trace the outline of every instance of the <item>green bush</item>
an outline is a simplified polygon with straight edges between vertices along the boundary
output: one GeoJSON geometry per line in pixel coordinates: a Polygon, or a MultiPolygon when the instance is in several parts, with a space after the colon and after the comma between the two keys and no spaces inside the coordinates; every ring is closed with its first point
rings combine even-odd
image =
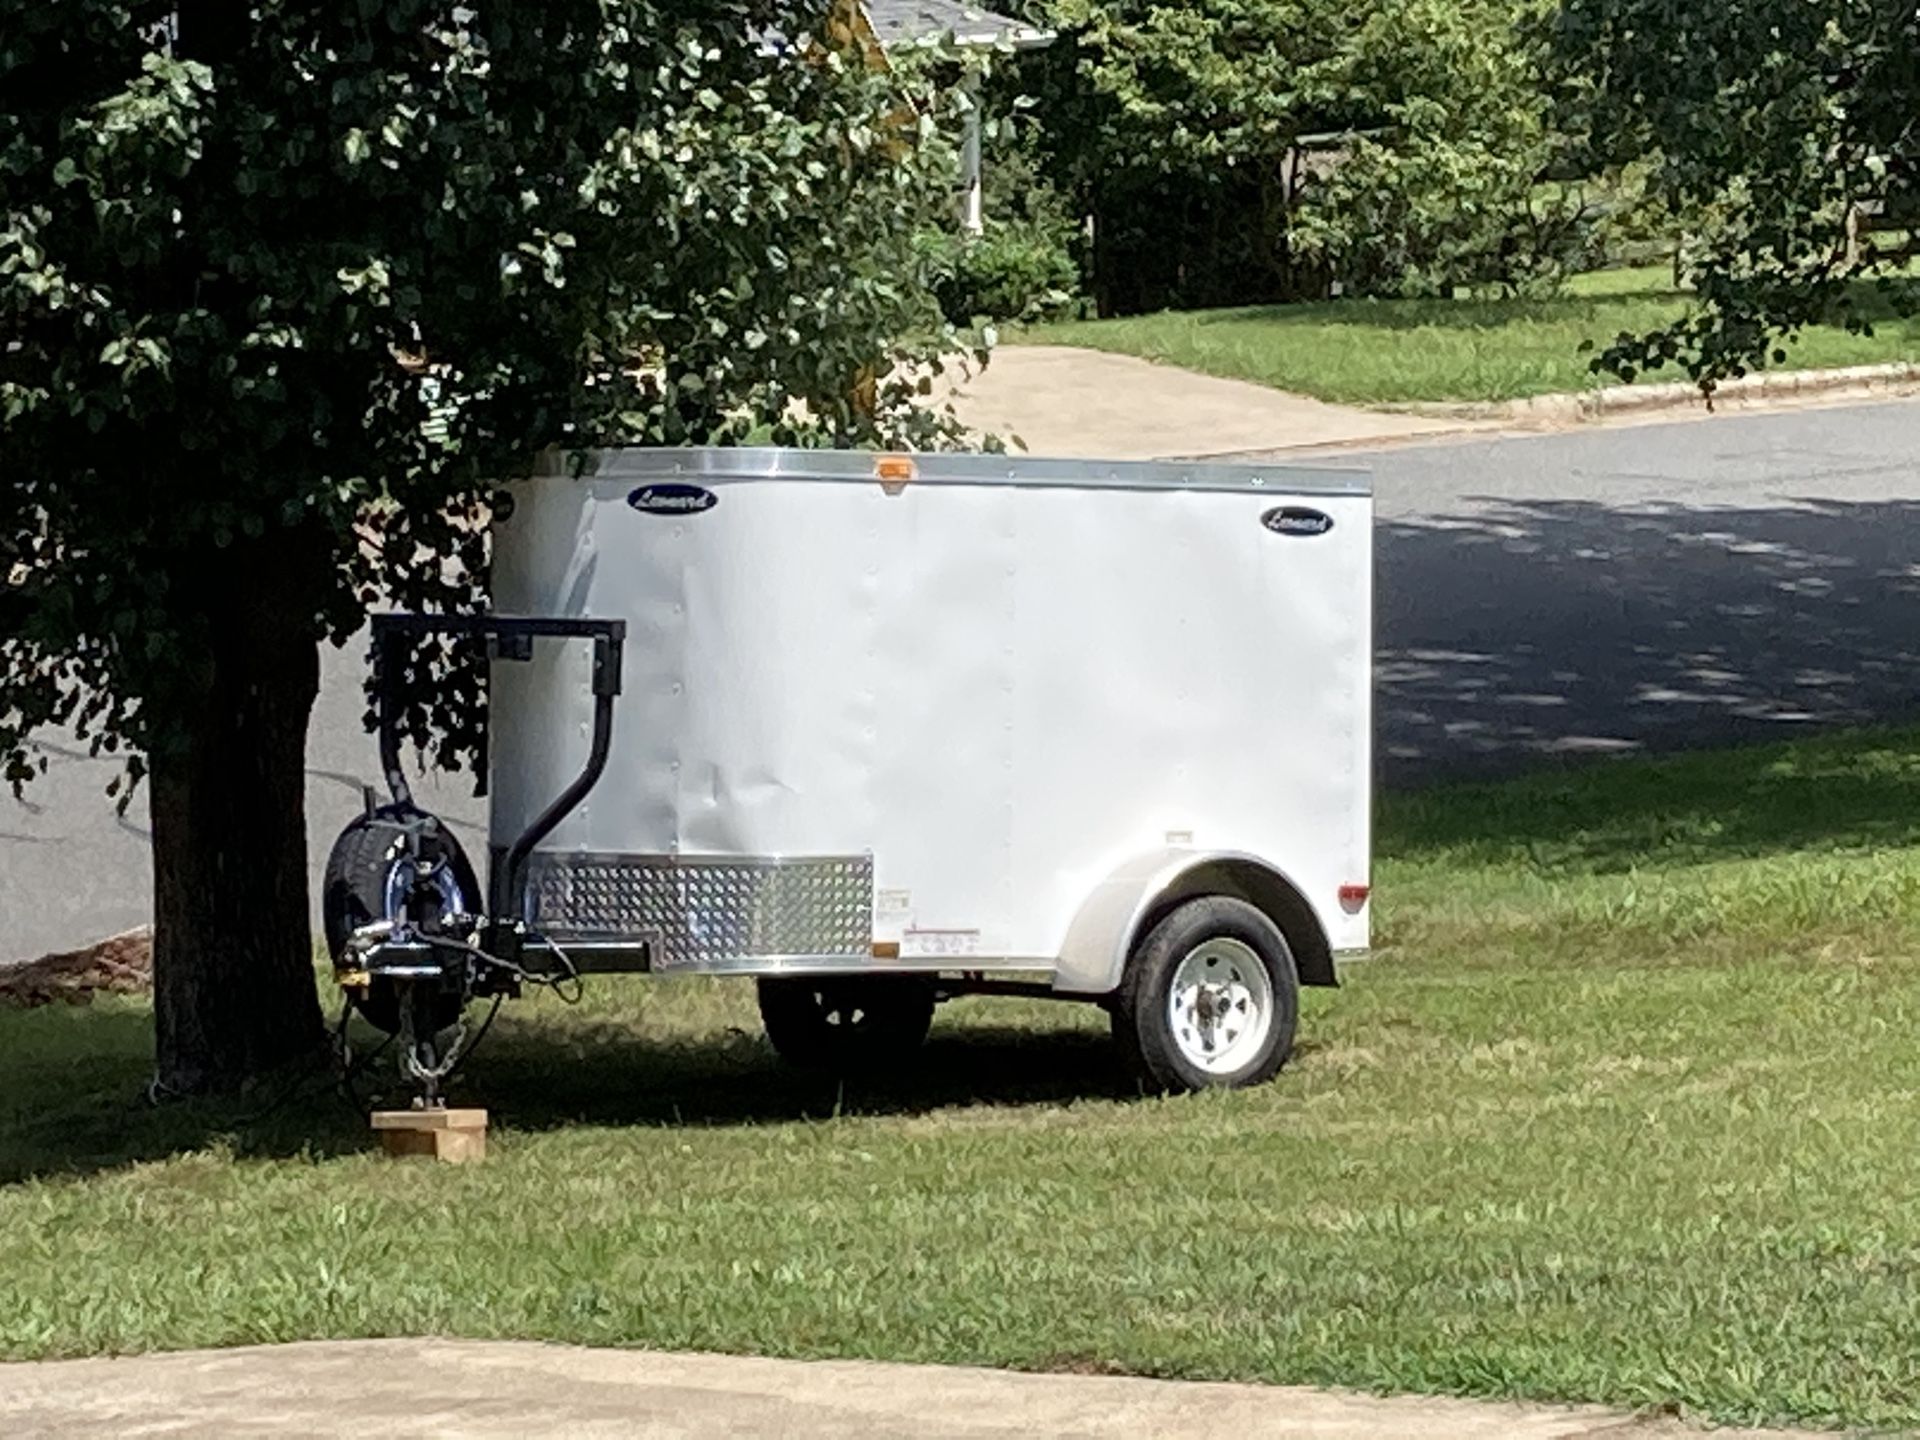
{"type": "Polygon", "coordinates": [[[1022,60],[1024,86],[1035,96],[1045,174],[1076,211],[1094,218],[1087,286],[1104,314],[1319,298],[1337,281],[1350,292],[1446,295],[1459,286],[1546,287],[1590,259],[1601,214],[1570,170],[1543,54],[1540,0],[1141,0],[1026,0],[1027,11],[1060,33],[1056,45],[1022,60]]]}
{"type": "Polygon", "coordinates": [[[1354,76],[1381,106],[1377,133],[1355,140],[1320,182],[1306,189],[1293,217],[1295,246],[1320,258],[1351,292],[1403,296],[1446,296],[1461,288],[1491,287],[1513,293],[1552,288],[1595,255],[1601,210],[1569,157],[1570,143],[1556,127],[1532,0],[1409,0],[1370,7],[1353,34],[1354,76]]]}
{"type": "Polygon", "coordinates": [[[1507,144],[1416,133],[1391,146],[1359,141],[1339,170],[1311,196],[1296,217],[1292,240],[1299,253],[1318,256],[1349,294],[1416,298],[1449,297],[1462,288],[1520,294],[1554,291],[1568,275],[1592,268],[1601,261],[1603,209],[1585,186],[1537,182],[1546,143],[1538,134],[1507,144]]]}
{"type": "Polygon", "coordinates": [[[1031,219],[989,221],[983,234],[924,232],[920,240],[934,276],[934,294],[948,322],[960,328],[980,322],[1033,322],[1064,317],[1078,306],[1080,274],[1067,236],[1058,226],[1031,219]]]}

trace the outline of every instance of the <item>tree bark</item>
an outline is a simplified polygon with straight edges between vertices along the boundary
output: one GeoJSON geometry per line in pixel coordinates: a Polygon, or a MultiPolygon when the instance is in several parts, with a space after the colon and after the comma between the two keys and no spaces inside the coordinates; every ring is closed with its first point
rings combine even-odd
{"type": "Polygon", "coordinates": [[[216,562],[223,603],[210,612],[212,635],[200,693],[180,704],[183,741],[151,755],[150,802],[154,873],[154,978],[157,1078],[164,1088],[186,1094],[233,1090],[248,1079],[317,1054],[324,1034],[314,980],[307,888],[304,755],[308,722],[319,684],[318,645],[297,605],[299,564],[288,567],[283,546],[267,545],[250,555],[226,552],[216,562]]]}

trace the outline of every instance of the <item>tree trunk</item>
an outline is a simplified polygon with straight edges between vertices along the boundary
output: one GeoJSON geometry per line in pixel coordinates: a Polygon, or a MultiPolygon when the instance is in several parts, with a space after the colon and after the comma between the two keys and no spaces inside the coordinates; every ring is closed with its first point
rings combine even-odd
{"type": "Polygon", "coordinates": [[[251,555],[225,552],[216,561],[223,601],[213,612],[214,631],[202,691],[181,707],[185,742],[151,757],[150,804],[154,866],[154,982],[158,1081],[169,1090],[191,1094],[235,1089],[247,1079],[317,1054],[324,1034],[315,987],[307,889],[304,756],[308,722],[319,684],[318,646],[291,596],[301,591],[283,546],[264,545],[251,555]]]}

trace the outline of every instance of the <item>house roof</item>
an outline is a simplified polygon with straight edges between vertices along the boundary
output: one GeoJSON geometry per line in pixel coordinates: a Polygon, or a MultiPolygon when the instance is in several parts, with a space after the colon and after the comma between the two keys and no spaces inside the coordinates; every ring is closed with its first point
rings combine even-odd
{"type": "Polygon", "coordinates": [[[1053,41],[1053,33],[959,0],[865,0],[864,8],[877,39],[884,48],[937,45],[950,37],[961,46],[982,48],[1009,45],[1015,48],[1038,48],[1053,41]]]}

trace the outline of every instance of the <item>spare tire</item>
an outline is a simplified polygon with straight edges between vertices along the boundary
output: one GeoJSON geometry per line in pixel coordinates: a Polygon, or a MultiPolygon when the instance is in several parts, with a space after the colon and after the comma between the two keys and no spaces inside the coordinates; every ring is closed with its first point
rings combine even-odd
{"type": "MultiPolygon", "coordinates": [[[[395,873],[406,853],[407,837],[394,827],[421,819],[421,812],[409,806],[387,805],[356,819],[341,832],[330,852],[322,880],[322,928],[330,956],[337,964],[354,930],[379,920],[402,918],[414,882],[395,873]]],[[[481,911],[481,891],[475,871],[458,842],[443,823],[437,823],[420,838],[421,854],[433,865],[434,907],[440,914],[475,914],[481,911]]],[[[368,1022],[390,1035],[399,1031],[401,997],[394,983],[377,979],[355,1003],[368,1022]]],[[[435,1032],[456,1023],[464,1000],[451,992],[435,1001],[428,1015],[435,1032]]]]}

